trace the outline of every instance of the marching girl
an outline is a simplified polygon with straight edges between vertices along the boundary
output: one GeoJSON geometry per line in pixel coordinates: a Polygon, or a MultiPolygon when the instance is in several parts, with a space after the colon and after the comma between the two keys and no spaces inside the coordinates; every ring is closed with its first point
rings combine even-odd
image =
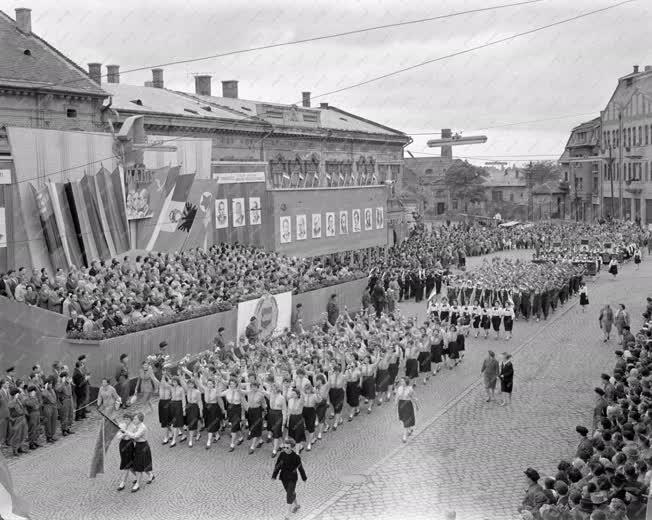
{"type": "Polygon", "coordinates": [[[177,436],[181,435],[179,442],[184,442],[187,438],[182,432],[185,422],[184,418],[186,411],[186,397],[184,388],[182,387],[178,376],[171,379],[171,394],[169,406],[169,410],[173,434],[172,435],[172,441],[170,444],[170,448],[176,447],[177,436]]]}
{"type": "MultiPolygon", "coordinates": [[[[273,440],[273,449],[271,457],[273,458],[277,455],[283,435],[283,427],[287,420],[287,406],[286,401],[283,395],[282,387],[277,384],[273,384],[270,388],[269,397],[269,410],[267,416],[267,427],[269,434],[273,440]]],[[[329,388],[326,384],[323,388],[329,388]]]]}
{"type": "MultiPolygon", "coordinates": [[[[384,396],[388,394],[389,382],[389,367],[391,359],[390,354],[385,347],[381,347],[377,363],[376,378],[375,377],[376,392],[378,399],[378,406],[382,405],[384,396]]],[[[386,400],[390,400],[388,396],[386,400]]]]}
{"type": "Polygon", "coordinates": [[[460,307],[458,305],[456,300],[451,301],[450,312],[450,324],[456,327],[457,327],[461,311],[460,307]]]}
{"type": "Polygon", "coordinates": [[[414,339],[409,339],[407,345],[405,349],[405,377],[411,381],[418,378],[419,374],[419,367],[418,362],[419,348],[414,345],[414,339]]]}
{"type": "Polygon", "coordinates": [[[188,431],[188,447],[193,448],[193,439],[199,440],[200,436],[199,422],[203,417],[203,405],[201,392],[195,379],[189,379],[185,385],[187,405],[186,403],[185,421],[188,431]]]}
{"type": "Polygon", "coordinates": [[[206,450],[210,449],[214,437],[216,442],[221,438],[219,433],[222,420],[225,415],[221,396],[220,398],[221,390],[217,388],[213,379],[209,379],[202,386],[202,390],[205,402],[204,413],[204,421],[207,432],[207,437],[206,450]]]}
{"type": "Polygon", "coordinates": [[[336,431],[338,426],[339,425],[343,424],[342,413],[345,395],[344,388],[346,381],[345,375],[341,373],[341,366],[336,364],[333,368],[333,373],[332,378],[329,378],[329,400],[333,408],[334,415],[333,430],[336,431]]]}
{"type": "Polygon", "coordinates": [[[462,362],[464,358],[465,348],[465,335],[463,329],[460,327],[458,327],[457,330],[456,344],[459,358],[458,364],[462,362]]]}
{"type": "Polygon", "coordinates": [[[459,328],[462,334],[468,337],[470,331],[471,321],[471,312],[469,306],[463,306],[459,322],[459,328]]]}
{"type": "Polygon", "coordinates": [[[641,261],[641,250],[637,247],[634,253],[634,262],[636,266],[636,270],[639,270],[640,265],[641,261]]]}
{"type": "Polygon", "coordinates": [[[450,307],[448,303],[447,297],[443,297],[439,309],[439,318],[441,323],[448,322],[450,314],[450,307]]]}
{"type": "Polygon", "coordinates": [[[361,395],[365,397],[366,403],[368,406],[367,412],[369,415],[372,411],[373,404],[376,397],[375,385],[376,387],[375,379],[377,363],[376,357],[372,360],[371,356],[366,356],[361,369],[362,380],[361,389],[361,395]]]}
{"type": "Polygon", "coordinates": [[[133,416],[129,413],[124,413],[122,420],[119,424],[120,430],[116,435],[119,440],[120,468],[122,472],[122,478],[117,489],[119,492],[125,488],[126,482],[133,470],[134,454],[134,445],[133,440],[125,436],[126,431],[133,431],[132,424],[132,420],[133,416]]]}
{"type": "Polygon", "coordinates": [[[348,418],[349,423],[353,420],[353,417],[359,415],[360,411],[359,407],[360,403],[360,392],[362,384],[362,375],[360,369],[357,365],[349,365],[344,375],[346,382],[346,402],[350,409],[350,414],[348,418]]]}
{"type": "Polygon", "coordinates": [[[430,332],[430,350],[431,362],[433,366],[433,377],[437,374],[441,368],[442,360],[443,342],[443,338],[440,329],[435,325],[430,332]]]}
{"type": "Polygon", "coordinates": [[[133,429],[127,430],[123,430],[123,436],[134,441],[133,462],[133,472],[136,476],[136,481],[130,491],[134,492],[138,491],[140,487],[140,481],[144,472],[148,475],[147,484],[151,484],[155,478],[153,471],[152,462],[151,450],[147,440],[147,434],[148,430],[143,421],[144,417],[143,413],[137,413],[133,418],[132,424],[133,429]]]}
{"type": "Polygon", "coordinates": [[[453,369],[459,362],[459,353],[457,341],[458,335],[456,326],[450,326],[450,327],[446,335],[447,347],[448,358],[450,361],[449,369],[453,369]]]}
{"type": "Polygon", "coordinates": [[[482,309],[479,304],[477,300],[476,300],[471,308],[472,326],[475,331],[475,338],[478,338],[479,334],[482,315],[482,309]]]}
{"type": "Polygon", "coordinates": [[[589,304],[588,294],[586,285],[583,281],[580,286],[579,295],[580,293],[580,305],[584,314],[586,306],[587,305],[589,304]]]}
{"type": "Polygon", "coordinates": [[[418,342],[418,346],[419,352],[418,357],[419,371],[423,378],[423,382],[424,386],[428,382],[431,369],[431,355],[429,338],[424,327],[421,330],[421,337],[418,342]]]}
{"type": "Polygon", "coordinates": [[[431,301],[429,305],[429,313],[432,318],[440,319],[441,304],[439,302],[435,301],[431,301]]]}
{"type": "Polygon", "coordinates": [[[236,444],[240,445],[244,439],[241,432],[241,424],[243,417],[243,405],[246,405],[245,396],[238,386],[237,379],[231,379],[227,390],[222,393],[221,397],[225,398],[226,402],[227,420],[231,425],[231,442],[229,452],[233,452],[236,444]],[[238,438],[236,443],[236,436],[238,438]]]}
{"type": "Polygon", "coordinates": [[[616,258],[612,256],[610,261],[609,263],[608,272],[614,276],[614,280],[618,273],[618,262],[616,258]]]}
{"type": "Polygon", "coordinates": [[[403,443],[407,442],[407,437],[412,434],[415,424],[415,419],[414,408],[418,408],[418,401],[408,378],[403,376],[400,380],[396,393],[396,400],[399,420],[402,422],[404,430],[402,441],[403,443]]]}
{"type": "Polygon", "coordinates": [[[389,385],[387,391],[387,400],[389,401],[391,397],[392,391],[394,390],[397,383],[397,380],[402,351],[400,347],[396,346],[394,349],[390,350],[389,354],[388,377],[389,381],[389,385]]]}
{"type": "Polygon", "coordinates": [[[503,325],[505,332],[506,336],[506,340],[512,339],[512,332],[515,315],[515,313],[512,302],[508,301],[503,312],[503,325]]]}
{"type": "Polygon", "coordinates": [[[264,394],[261,392],[259,382],[254,380],[250,383],[248,392],[246,394],[246,399],[247,403],[246,410],[246,415],[249,433],[249,438],[252,442],[249,451],[250,455],[254,453],[255,449],[260,447],[263,443],[262,439],[263,429],[263,419],[267,406],[264,394]]]}
{"type": "Polygon", "coordinates": [[[291,388],[288,393],[287,416],[286,427],[288,431],[288,437],[293,439],[299,447],[298,451],[300,454],[303,450],[306,439],[305,430],[305,422],[303,416],[303,411],[304,403],[303,398],[295,388],[291,388]]]}
{"type": "Polygon", "coordinates": [[[304,404],[302,413],[307,433],[307,445],[306,447],[307,451],[311,451],[312,445],[315,441],[315,433],[317,416],[316,409],[319,400],[319,396],[315,391],[312,385],[309,383],[304,386],[304,404]]]}
{"type": "Polygon", "coordinates": [[[318,396],[318,400],[316,406],[316,413],[318,425],[317,428],[317,440],[321,440],[323,432],[325,431],[326,423],[326,415],[328,408],[328,391],[329,389],[325,374],[318,374],[315,379],[316,383],[315,392],[318,396]]]}
{"type": "Polygon", "coordinates": [[[173,417],[171,413],[171,407],[172,387],[167,373],[163,373],[159,386],[159,392],[158,413],[160,426],[165,430],[164,438],[162,444],[167,444],[172,437],[172,425],[173,417]]]}
{"type": "Polygon", "coordinates": [[[487,339],[489,334],[489,331],[491,327],[491,321],[489,311],[482,305],[481,312],[481,324],[480,322],[481,327],[484,331],[484,338],[487,339]]]}
{"type": "Polygon", "coordinates": [[[500,327],[502,320],[503,312],[499,302],[497,300],[489,313],[493,330],[496,334],[496,339],[499,339],[500,333],[500,327]]]}

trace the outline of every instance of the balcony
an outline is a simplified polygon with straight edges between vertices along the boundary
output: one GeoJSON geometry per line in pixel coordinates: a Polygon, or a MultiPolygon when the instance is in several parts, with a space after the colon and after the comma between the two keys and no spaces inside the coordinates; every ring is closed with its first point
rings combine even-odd
{"type": "Polygon", "coordinates": [[[645,146],[636,145],[634,146],[624,148],[624,156],[629,159],[638,159],[642,158],[645,154],[645,146]]]}
{"type": "Polygon", "coordinates": [[[632,194],[639,194],[642,192],[643,188],[643,183],[639,180],[632,180],[630,181],[625,181],[625,191],[632,194]]]}

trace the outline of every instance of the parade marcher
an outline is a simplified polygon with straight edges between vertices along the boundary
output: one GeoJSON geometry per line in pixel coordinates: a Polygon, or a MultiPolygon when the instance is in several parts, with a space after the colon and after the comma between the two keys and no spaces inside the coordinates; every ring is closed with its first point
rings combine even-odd
{"type": "Polygon", "coordinates": [[[506,338],[504,339],[508,340],[512,338],[513,322],[514,324],[515,314],[514,307],[509,300],[503,310],[503,325],[505,332],[506,338]]]}
{"type": "Polygon", "coordinates": [[[293,439],[288,439],[285,444],[282,451],[277,460],[272,475],[272,480],[276,480],[279,476],[286,493],[286,502],[289,507],[289,515],[296,513],[300,507],[296,495],[296,486],[298,479],[298,473],[300,474],[303,481],[307,481],[307,476],[303,467],[300,455],[294,451],[296,444],[293,439]]]}
{"type": "Polygon", "coordinates": [[[103,378],[98,392],[97,401],[97,405],[101,413],[102,413],[111,419],[120,407],[122,403],[120,396],[114,387],[110,386],[107,378],[103,378]]]}
{"type": "Polygon", "coordinates": [[[171,403],[172,393],[172,387],[167,373],[163,372],[161,374],[161,380],[159,384],[159,391],[158,414],[160,426],[166,431],[162,443],[163,445],[167,444],[169,440],[173,438],[172,425],[173,420],[171,403]]]}
{"type": "Polygon", "coordinates": [[[511,404],[513,387],[514,369],[511,360],[511,355],[503,351],[499,374],[500,382],[500,388],[501,398],[500,405],[504,406],[507,404],[511,404]]]}
{"type": "Polygon", "coordinates": [[[133,463],[132,471],[135,475],[136,479],[131,491],[135,492],[139,490],[143,472],[148,476],[147,484],[151,484],[155,478],[153,470],[151,451],[147,438],[148,429],[144,423],[144,417],[143,413],[138,413],[133,416],[132,427],[122,431],[125,438],[134,440],[133,463]]]}
{"type": "Polygon", "coordinates": [[[225,416],[221,395],[221,390],[217,388],[213,379],[208,379],[204,385],[202,385],[202,390],[204,397],[205,404],[204,409],[204,422],[207,432],[207,438],[206,449],[210,449],[214,437],[216,441],[220,439],[219,433],[222,420],[225,416]]]}
{"type": "Polygon", "coordinates": [[[305,426],[305,421],[303,415],[304,399],[295,388],[290,388],[288,392],[287,403],[287,421],[285,425],[288,432],[288,437],[294,440],[299,447],[299,454],[303,451],[305,441],[306,443],[305,426]]]}
{"type": "Polygon", "coordinates": [[[334,420],[332,428],[336,431],[339,425],[343,424],[342,413],[344,402],[345,392],[344,388],[346,381],[345,375],[341,373],[341,368],[338,364],[333,367],[333,377],[329,379],[329,400],[333,409],[334,420]]]}
{"type": "Polygon", "coordinates": [[[496,340],[498,340],[500,336],[500,327],[502,322],[503,314],[503,310],[500,304],[500,302],[496,301],[493,307],[489,312],[492,327],[496,335],[496,340]]]}
{"type": "Polygon", "coordinates": [[[116,381],[115,390],[120,398],[121,406],[125,408],[129,406],[130,388],[128,361],[128,355],[124,353],[120,355],[120,363],[116,371],[116,381]]]}
{"type": "Polygon", "coordinates": [[[249,434],[248,436],[251,442],[249,454],[253,454],[256,448],[259,448],[263,443],[262,439],[263,429],[263,418],[265,417],[267,405],[264,394],[260,391],[260,384],[254,380],[250,385],[249,390],[246,394],[247,403],[246,410],[246,415],[249,434]]]}
{"type": "Polygon", "coordinates": [[[587,288],[585,283],[580,284],[580,305],[582,309],[583,314],[584,313],[586,307],[589,303],[587,288]]]}
{"type": "Polygon", "coordinates": [[[221,397],[225,398],[226,404],[227,420],[231,426],[231,442],[229,451],[233,452],[236,444],[240,445],[244,439],[241,432],[241,425],[244,413],[243,406],[246,406],[245,397],[238,385],[237,380],[232,378],[229,382],[229,388],[222,393],[221,397]]]}
{"type": "Polygon", "coordinates": [[[153,406],[151,402],[152,395],[157,391],[159,383],[154,370],[147,361],[144,361],[139,372],[139,377],[136,386],[136,392],[142,393],[144,402],[149,408],[152,413],[153,411],[153,406]]]}
{"type": "Polygon", "coordinates": [[[134,429],[132,425],[133,415],[125,412],[119,425],[120,429],[116,436],[119,441],[120,467],[119,469],[123,472],[121,480],[117,490],[120,491],[124,489],[126,485],[126,482],[133,470],[134,456],[134,444],[133,439],[126,437],[126,432],[130,430],[133,434],[134,429]]]}
{"type": "Polygon", "coordinates": [[[609,263],[608,272],[613,275],[614,279],[618,273],[618,260],[614,257],[612,256],[609,263]]]}
{"type": "Polygon", "coordinates": [[[346,382],[346,401],[350,411],[348,421],[351,422],[355,416],[359,415],[360,411],[360,393],[362,385],[362,374],[358,365],[352,365],[348,366],[344,375],[346,382]]]}
{"type": "Polygon", "coordinates": [[[614,316],[613,311],[608,303],[601,310],[599,316],[599,324],[601,329],[603,333],[603,342],[607,342],[610,338],[611,331],[614,320],[614,316]]]}
{"type": "Polygon", "coordinates": [[[184,389],[186,393],[185,425],[188,431],[188,447],[193,448],[193,440],[199,440],[201,435],[199,424],[203,419],[203,407],[202,394],[198,387],[197,381],[192,377],[192,373],[188,373],[191,377],[185,384],[184,389]]]}
{"type": "Polygon", "coordinates": [[[492,316],[490,316],[490,311],[486,308],[482,306],[481,313],[481,321],[480,323],[481,327],[484,331],[484,338],[487,339],[489,334],[489,331],[492,325],[491,320],[492,316]]]}
{"type": "Polygon", "coordinates": [[[418,408],[418,401],[414,392],[414,388],[410,384],[410,380],[406,377],[402,377],[396,390],[396,395],[395,397],[398,409],[398,415],[399,419],[402,423],[404,430],[402,441],[403,443],[407,442],[407,437],[412,434],[415,424],[415,417],[414,408],[418,408]]]}
{"type": "Polygon", "coordinates": [[[270,436],[273,440],[273,445],[272,458],[276,457],[278,452],[283,434],[283,429],[287,419],[287,404],[280,385],[272,384],[268,393],[269,403],[269,409],[267,417],[267,428],[270,436]]]}
{"type": "Polygon", "coordinates": [[[484,383],[487,396],[486,402],[490,402],[494,398],[496,385],[500,368],[498,362],[495,358],[495,353],[489,349],[488,356],[483,362],[481,373],[484,378],[484,383]]]}
{"type": "MultiPolygon", "coordinates": [[[[182,434],[183,429],[185,425],[186,403],[186,395],[178,377],[173,377],[170,381],[170,388],[169,419],[171,419],[172,433],[172,441],[170,444],[170,448],[176,447],[177,438],[179,435],[179,442],[185,442],[186,436],[182,434]]],[[[168,440],[166,436],[164,443],[168,440]]]]}

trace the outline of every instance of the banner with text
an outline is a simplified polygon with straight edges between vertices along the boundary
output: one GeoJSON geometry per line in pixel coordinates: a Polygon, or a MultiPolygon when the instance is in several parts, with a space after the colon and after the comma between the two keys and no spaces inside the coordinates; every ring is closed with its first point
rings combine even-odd
{"type": "Polygon", "coordinates": [[[259,332],[259,338],[263,339],[279,335],[286,329],[290,329],[291,323],[292,301],[292,291],[274,295],[268,294],[257,299],[239,303],[238,305],[237,324],[237,336],[239,343],[241,338],[245,338],[247,326],[251,323],[251,318],[256,316],[256,326],[259,332]]]}

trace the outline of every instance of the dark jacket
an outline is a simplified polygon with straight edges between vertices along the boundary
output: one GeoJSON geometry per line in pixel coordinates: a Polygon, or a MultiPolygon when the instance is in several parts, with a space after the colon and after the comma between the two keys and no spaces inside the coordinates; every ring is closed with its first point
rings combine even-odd
{"type": "Polygon", "coordinates": [[[274,480],[280,475],[280,480],[298,480],[298,476],[297,472],[301,474],[302,481],[306,481],[307,477],[302,465],[301,457],[297,453],[293,452],[287,453],[283,450],[278,456],[272,476],[274,480]]]}

